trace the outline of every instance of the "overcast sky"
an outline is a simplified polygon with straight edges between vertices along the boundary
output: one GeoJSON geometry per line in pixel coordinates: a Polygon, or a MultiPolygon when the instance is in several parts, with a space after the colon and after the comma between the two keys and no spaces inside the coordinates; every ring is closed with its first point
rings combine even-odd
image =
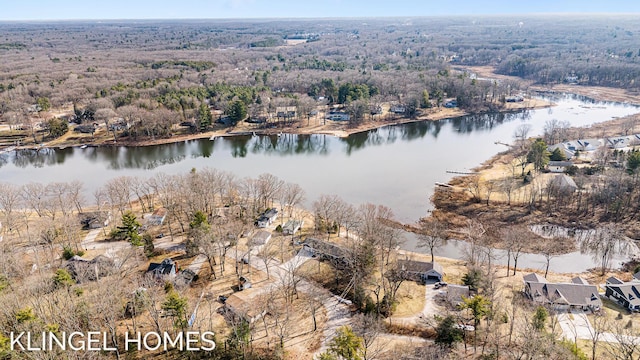
{"type": "Polygon", "coordinates": [[[75,19],[138,19],[271,18],[350,17],[419,16],[450,15],[521,14],[540,13],[633,13],[640,14],[640,1],[636,0],[462,0],[455,1],[438,0],[99,0],[0,0],[0,20],[52,20],[75,19]]]}

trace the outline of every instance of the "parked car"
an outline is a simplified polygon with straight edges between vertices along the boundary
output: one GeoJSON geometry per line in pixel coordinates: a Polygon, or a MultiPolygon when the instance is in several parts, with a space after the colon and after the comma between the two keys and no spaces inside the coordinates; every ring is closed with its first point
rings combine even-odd
{"type": "Polygon", "coordinates": [[[434,284],[434,288],[436,289],[440,289],[439,288],[447,286],[447,283],[445,282],[437,282],[434,284]]]}

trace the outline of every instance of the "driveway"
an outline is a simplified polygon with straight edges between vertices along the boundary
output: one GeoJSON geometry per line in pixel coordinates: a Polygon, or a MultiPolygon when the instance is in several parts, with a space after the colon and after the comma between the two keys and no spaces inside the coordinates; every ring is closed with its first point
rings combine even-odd
{"type": "Polygon", "coordinates": [[[412,316],[399,318],[390,318],[389,321],[393,323],[401,324],[406,325],[411,325],[420,324],[424,322],[424,320],[432,320],[436,314],[437,315],[442,314],[443,310],[441,306],[437,305],[435,299],[438,294],[440,294],[446,290],[439,289],[435,289],[435,284],[427,284],[425,287],[425,302],[422,311],[412,316]]]}
{"type": "MultiPolygon", "coordinates": [[[[558,322],[563,332],[563,336],[567,339],[572,341],[576,339],[588,340],[592,340],[595,331],[585,313],[578,310],[574,310],[569,313],[558,314],[558,322]]],[[[635,344],[640,344],[640,337],[630,336],[616,336],[615,334],[608,332],[603,332],[599,335],[598,340],[603,342],[618,343],[622,338],[624,343],[635,344]]]]}

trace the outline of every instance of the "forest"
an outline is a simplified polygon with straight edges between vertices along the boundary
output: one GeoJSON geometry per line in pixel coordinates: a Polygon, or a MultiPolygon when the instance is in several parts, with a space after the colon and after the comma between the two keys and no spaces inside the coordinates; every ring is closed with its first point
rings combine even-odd
{"type": "MultiPolygon", "coordinates": [[[[507,153],[500,154],[502,177],[481,178],[480,173],[452,180],[435,193],[433,216],[409,225],[396,222],[391,208],[369,203],[352,205],[335,195],[323,194],[307,203],[304,189],[268,173],[246,179],[218,169],[194,168],[187,173],[113,178],[89,195],[81,181],[49,183],[44,179],[20,185],[0,181],[0,358],[119,358],[310,359],[533,359],[638,358],[637,316],[611,301],[589,315],[594,327],[590,337],[567,339],[554,304],[534,302],[523,294],[519,259],[528,250],[546,257],[545,279],[564,281],[569,277],[548,272],[551,258],[576,249],[560,247],[569,240],[534,234],[533,225],[596,228],[594,240],[581,243],[599,265],[584,274],[593,283],[603,283],[610,272],[627,280],[640,268],[633,262],[620,271],[611,269],[612,256],[627,251],[638,233],[640,153],[606,148],[581,156],[564,174],[577,183],[569,192],[549,182],[548,162],[568,160],[548,147],[572,139],[614,136],[606,132],[588,134],[558,120],[548,122],[541,139],[532,139],[526,126],[519,128],[507,153]],[[102,330],[113,353],[68,351],[25,353],[11,349],[11,331],[66,333],[102,330]],[[125,352],[122,336],[139,330],[176,333],[189,329],[214,331],[216,348],[212,353],[170,351],[146,353],[125,352]],[[415,280],[403,265],[414,261],[447,267],[437,283],[415,280]],[[437,257],[433,254],[453,237],[465,241],[460,261],[437,257]],[[403,250],[408,233],[410,229],[422,253],[403,250]],[[507,250],[507,270],[496,262],[498,248],[507,250]],[[449,288],[467,291],[449,298],[449,288]]],[[[0,146],[41,144],[73,132],[93,135],[100,126],[113,143],[139,145],[145,140],[168,139],[222,127],[231,129],[245,121],[279,131],[286,126],[301,126],[319,108],[348,116],[349,127],[377,119],[385,112],[412,119],[434,108],[457,108],[469,114],[489,112],[489,117],[452,118],[451,122],[466,134],[521,117],[505,113],[509,102],[521,102],[532,85],[564,84],[611,87],[636,92],[640,65],[640,26],[635,16],[544,16],[290,20],[86,21],[0,23],[0,146]],[[469,67],[488,67],[503,77],[490,80],[472,72],[469,67]]],[[[21,167],[64,160],[65,154],[41,149],[17,149],[14,162],[21,167]]],[[[285,135],[277,152],[324,152],[320,141],[302,137],[299,143],[287,143],[285,135]]],[[[437,137],[440,122],[414,125],[403,137],[437,137]]],[[[633,134],[638,121],[624,118],[615,133],[633,134]]],[[[343,139],[348,151],[355,151],[367,141],[367,136],[343,139]]],[[[234,157],[248,153],[246,133],[234,144],[234,157]]],[[[266,136],[261,147],[275,147],[266,136]]]]}

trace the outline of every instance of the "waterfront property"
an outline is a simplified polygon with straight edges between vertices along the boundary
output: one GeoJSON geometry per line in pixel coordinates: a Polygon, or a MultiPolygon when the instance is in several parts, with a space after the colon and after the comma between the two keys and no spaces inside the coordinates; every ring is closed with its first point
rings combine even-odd
{"type": "Polygon", "coordinates": [[[618,303],[625,308],[634,311],[640,311],[640,281],[637,280],[634,274],[634,280],[630,282],[625,282],[615,277],[611,277],[606,280],[605,289],[605,296],[618,303]]]}
{"type": "Polygon", "coordinates": [[[579,277],[573,278],[570,283],[550,283],[545,278],[534,273],[523,276],[524,284],[524,294],[535,303],[541,305],[551,305],[557,310],[565,310],[574,308],[595,311],[601,309],[602,303],[596,285],[591,285],[585,280],[579,277]]]}
{"type": "Polygon", "coordinates": [[[256,222],[256,226],[260,228],[262,228],[266,227],[270,225],[276,220],[278,215],[278,211],[274,208],[271,208],[266,211],[260,216],[258,218],[256,222]]]}
{"type": "Polygon", "coordinates": [[[550,161],[548,164],[548,168],[550,172],[555,173],[564,173],[567,167],[572,166],[572,162],[568,161],[550,161]]]}
{"type": "Polygon", "coordinates": [[[412,260],[397,260],[397,270],[407,279],[422,283],[426,283],[432,281],[442,281],[444,274],[442,266],[436,262],[428,262],[412,260]]]}
{"type": "Polygon", "coordinates": [[[293,235],[297,232],[298,232],[301,227],[304,224],[302,220],[288,220],[282,228],[282,231],[284,235],[293,235]]]}
{"type": "Polygon", "coordinates": [[[335,268],[344,268],[348,262],[348,251],[337,244],[315,238],[307,237],[303,243],[303,248],[310,252],[312,256],[317,258],[322,261],[329,261],[335,268]]]}
{"type": "Polygon", "coordinates": [[[447,286],[446,300],[453,306],[457,307],[462,304],[465,299],[470,297],[470,290],[469,286],[465,285],[459,285],[451,284],[447,286]]]}

